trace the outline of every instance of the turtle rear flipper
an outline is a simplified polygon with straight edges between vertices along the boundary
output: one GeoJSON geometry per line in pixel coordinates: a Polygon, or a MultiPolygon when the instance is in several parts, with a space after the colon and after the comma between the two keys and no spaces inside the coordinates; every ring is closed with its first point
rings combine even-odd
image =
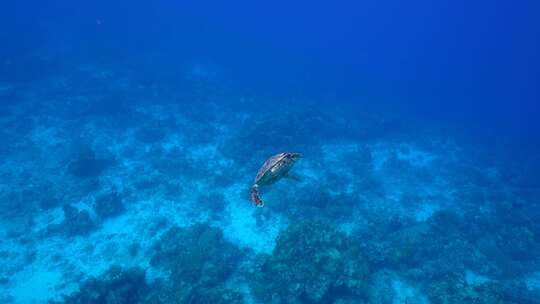
{"type": "Polygon", "coordinates": [[[258,185],[256,184],[251,187],[251,199],[256,206],[258,207],[262,207],[265,205],[260,197],[260,195],[258,189],[258,185]]]}

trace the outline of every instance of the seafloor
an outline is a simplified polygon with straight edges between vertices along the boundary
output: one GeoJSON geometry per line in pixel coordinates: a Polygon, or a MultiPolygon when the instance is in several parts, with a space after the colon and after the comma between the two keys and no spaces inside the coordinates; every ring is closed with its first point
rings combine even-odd
{"type": "Polygon", "coordinates": [[[50,63],[56,67],[33,79],[0,83],[0,209],[0,303],[428,303],[540,303],[540,200],[538,164],[511,154],[512,149],[457,132],[455,127],[352,106],[344,108],[324,106],[296,97],[288,100],[229,85],[212,69],[194,65],[167,79],[118,65],[50,63]],[[268,156],[281,151],[301,152],[305,156],[293,169],[299,180],[284,180],[268,188],[262,188],[265,208],[256,208],[249,202],[249,188],[260,165],[268,156]]]}

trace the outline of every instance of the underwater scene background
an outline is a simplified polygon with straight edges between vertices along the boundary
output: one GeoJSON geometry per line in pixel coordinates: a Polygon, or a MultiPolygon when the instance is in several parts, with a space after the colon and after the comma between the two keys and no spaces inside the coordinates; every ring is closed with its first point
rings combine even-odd
{"type": "Polygon", "coordinates": [[[0,32],[0,303],[216,303],[389,303],[540,303],[540,47],[540,1],[271,1],[20,1],[1,4],[0,32]],[[260,189],[266,205],[258,209],[250,200],[250,186],[265,159],[285,150],[304,154],[291,170],[294,176],[260,189]]]}

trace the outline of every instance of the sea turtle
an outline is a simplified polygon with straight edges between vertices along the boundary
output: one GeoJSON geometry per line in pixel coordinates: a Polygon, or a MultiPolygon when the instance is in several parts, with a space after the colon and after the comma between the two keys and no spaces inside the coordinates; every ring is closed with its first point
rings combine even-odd
{"type": "Polygon", "coordinates": [[[265,162],[259,170],[255,178],[254,183],[251,188],[251,199],[257,207],[263,207],[264,204],[259,194],[258,187],[265,185],[270,185],[276,182],[288,174],[289,171],[297,160],[301,159],[303,154],[297,153],[284,152],[275,155],[266,160],[265,162]]]}

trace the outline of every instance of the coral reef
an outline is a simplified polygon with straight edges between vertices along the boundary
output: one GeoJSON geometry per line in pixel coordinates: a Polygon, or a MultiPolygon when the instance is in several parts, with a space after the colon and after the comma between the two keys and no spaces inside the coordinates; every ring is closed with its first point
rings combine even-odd
{"type": "Polygon", "coordinates": [[[185,229],[177,227],[170,228],[155,245],[155,253],[151,260],[151,264],[167,269],[170,273],[168,282],[163,289],[161,298],[168,300],[164,303],[241,303],[242,296],[234,290],[228,290],[224,284],[234,270],[241,256],[241,251],[233,245],[223,239],[223,233],[219,228],[211,227],[206,224],[197,224],[189,228],[185,229]]]}
{"type": "Polygon", "coordinates": [[[32,83],[11,83],[9,76],[0,85],[0,94],[6,101],[0,104],[0,136],[7,145],[0,146],[0,238],[0,303],[41,303],[80,286],[81,290],[65,298],[65,303],[219,303],[340,303],[538,303],[540,292],[540,160],[537,152],[519,158],[498,145],[464,137],[433,122],[420,123],[397,113],[380,113],[351,106],[340,110],[300,98],[293,103],[219,82],[227,78],[178,80],[178,62],[166,77],[156,70],[157,54],[146,54],[146,66],[141,73],[141,62],[126,57],[122,65],[81,63],[66,56],[56,62],[29,61],[42,66],[55,75],[32,76],[32,83]],[[269,201],[265,208],[254,208],[249,202],[249,187],[258,168],[267,157],[283,150],[301,151],[306,157],[294,170],[298,180],[286,179],[269,188],[260,188],[269,201]],[[97,278],[84,279],[112,266],[117,265],[97,278]],[[123,64],[137,66],[128,71],[123,64]],[[136,265],[145,269],[125,269],[136,265]]]}
{"type": "Polygon", "coordinates": [[[314,109],[304,109],[284,113],[281,111],[274,112],[270,110],[268,115],[264,117],[246,122],[243,126],[239,127],[237,132],[232,139],[223,146],[222,150],[225,156],[240,162],[250,162],[256,159],[266,159],[267,157],[276,153],[276,147],[281,147],[280,149],[291,151],[302,151],[307,154],[310,151],[316,152],[317,150],[314,144],[317,140],[321,139],[336,140],[330,135],[342,135],[341,131],[346,129],[338,123],[333,123],[332,117],[314,109]],[[244,143],[250,143],[248,146],[244,143]],[[317,137],[313,136],[316,133],[317,137]]]}
{"type": "Polygon", "coordinates": [[[94,209],[97,216],[103,219],[109,218],[117,216],[121,214],[126,210],[122,202],[122,195],[113,190],[98,197],[97,197],[94,205],[94,209]]]}
{"type": "Polygon", "coordinates": [[[369,267],[359,251],[347,237],[327,224],[315,222],[302,222],[289,227],[279,235],[273,254],[251,272],[253,276],[252,290],[261,301],[265,303],[325,303],[334,299],[353,297],[359,299],[363,298],[370,279],[369,267]]]}
{"type": "Polygon", "coordinates": [[[521,304],[534,304],[538,303],[539,296],[539,292],[538,288],[534,289],[529,288],[523,281],[519,280],[507,280],[501,283],[498,287],[500,296],[504,303],[521,304]]]}
{"type": "Polygon", "coordinates": [[[67,169],[69,173],[77,177],[82,178],[89,178],[98,176],[112,164],[112,160],[105,158],[98,158],[94,150],[87,146],[83,146],[78,152],[78,154],[74,160],[70,162],[67,169]]]}
{"type": "Polygon", "coordinates": [[[63,223],[50,227],[51,230],[62,230],[67,234],[71,236],[80,235],[85,235],[91,232],[96,226],[96,225],[91,218],[89,212],[86,210],[78,210],[77,208],[70,205],[65,205],[63,208],[64,215],[64,219],[63,223]]]}
{"type": "Polygon", "coordinates": [[[427,291],[427,295],[431,303],[438,304],[456,304],[461,303],[496,304],[509,303],[503,300],[500,289],[496,284],[490,283],[485,283],[480,285],[474,286],[467,285],[462,276],[455,275],[451,275],[428,283],[427,291]]]}
{"type": "Polygon", "coordinates": [[[146,283],[144,270],[138,268],[124,269],[118,266],[111,266],[110,269],[98,278],[91,278],[84,282],[78,291],[68,296],[65,296],[63,301],[59,302],[52,301],[51,304],[128,304],[145,303],[149,293],[149,287],[146,283]]]}
{"type": "Polygon", "coordinates": [[[274,210],[285,214],[292,219],[315,220],[325,221],[348,220],[353,216],[351,209],[357,202],[353,196],[340,194],[331,194],[328,185],[325,181],[321,181],[321,183],[316,185],[311,184],[303,186],[299,185],[294,185],[296,191],[287,192],[283,191],[279,192],[280,199],[274,199],[278,202],[272,206],[274,210]]]}

